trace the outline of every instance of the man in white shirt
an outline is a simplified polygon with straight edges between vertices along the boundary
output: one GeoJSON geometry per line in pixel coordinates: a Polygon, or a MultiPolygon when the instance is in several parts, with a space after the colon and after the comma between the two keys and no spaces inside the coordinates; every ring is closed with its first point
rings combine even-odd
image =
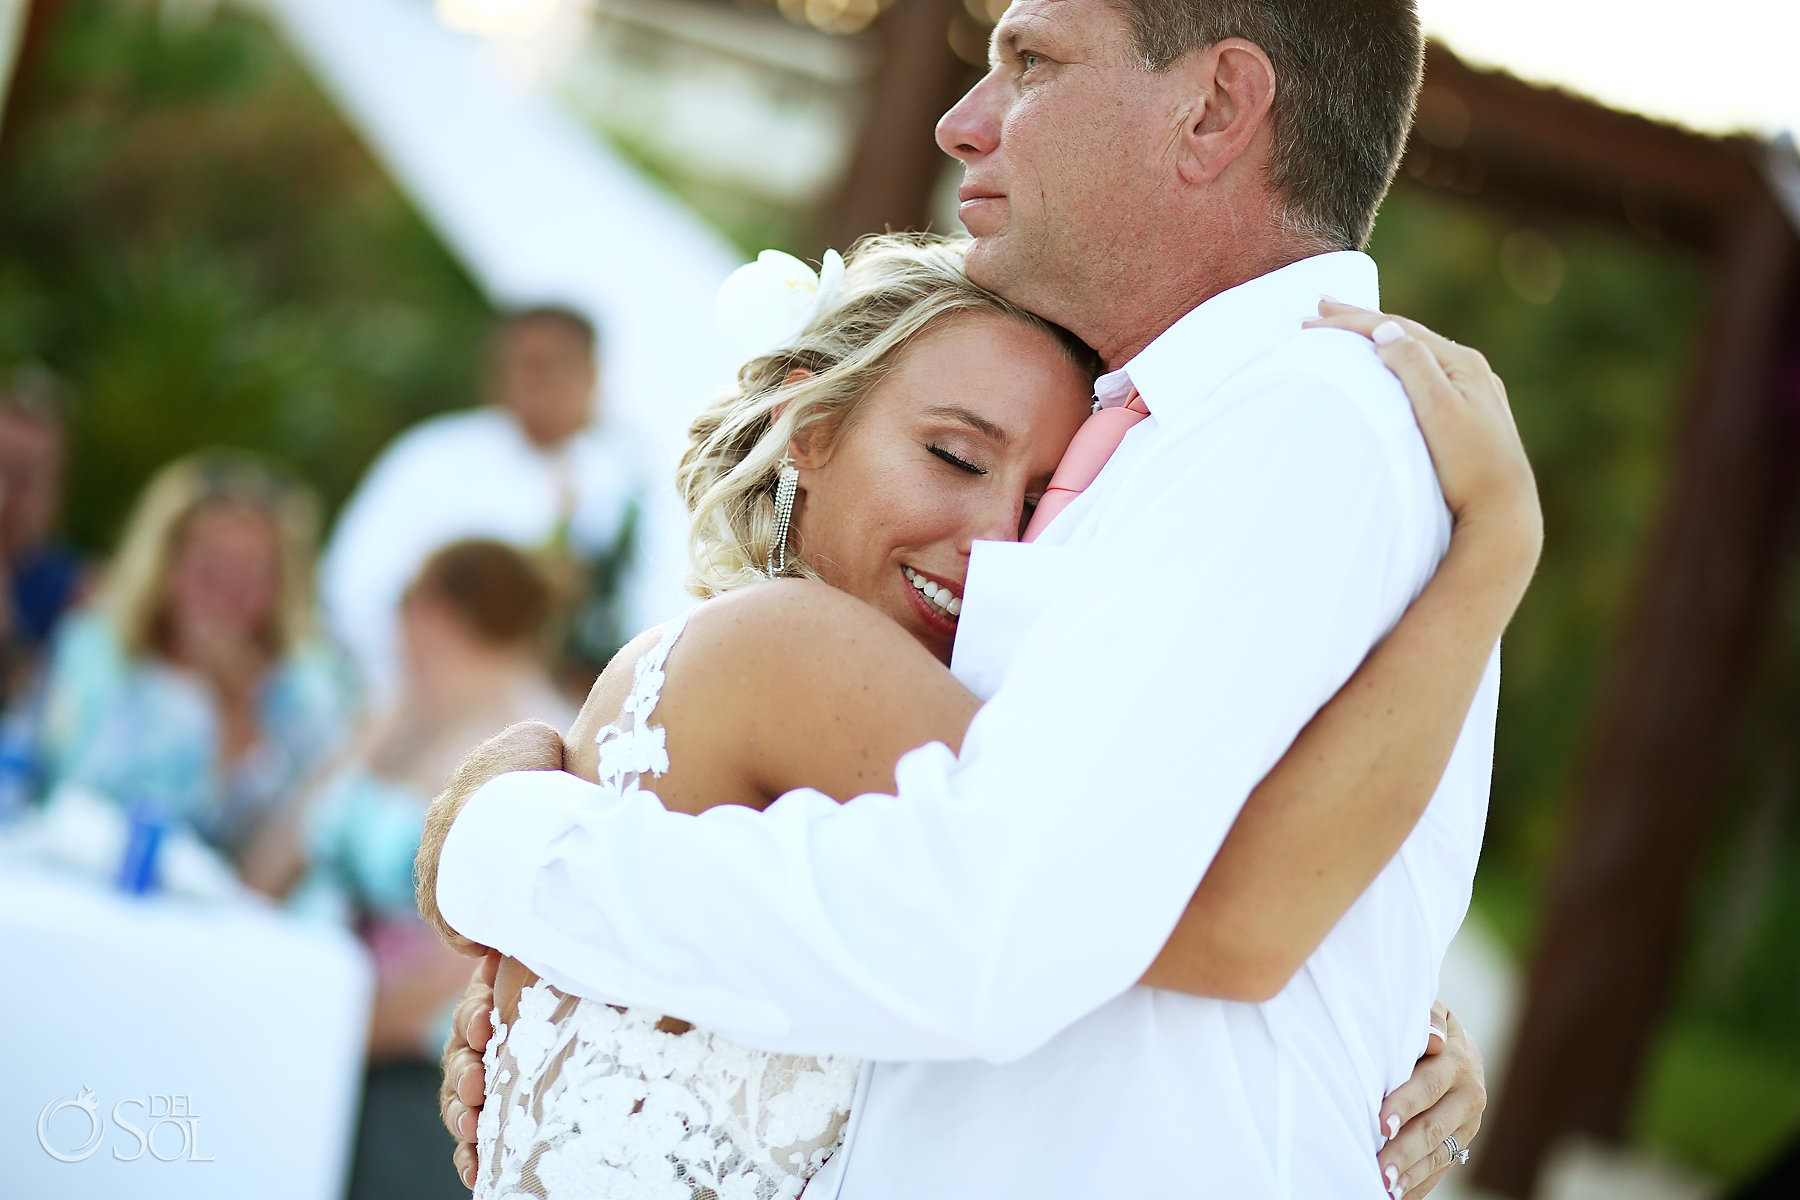
{"type": "Polygon", "coordinates": [[[1406,398],[1363,340],[1299,327],[1323,294],[1375,308],[1376,270],[1359,252],[1401,151],[1417,88],[1421,38],[1411,0],[1015,0],[995,32],[990,73],[939,123],[939,143],[963,164],[970,275],[1079,334],[1105,357],[1102,404],[1139,392],[1148,409],[1093,484],[1031,544],[978,543],[970,562],[954,668],[987,701],[958,756],[926,746],[897,765],[898,800],[789,793],[762,813],[719,809],[697,819],[640,806],[596,810],[572,776],[514,773],[441,801],[434,820],[453,819],[435,880],[443,917],[474,942],[504,946],[549,979],[616,1002],[670,1012],[767,1049],[871,1058],[843,1151],[808,1188],[808,1197],[1380,1196],[1378,1106],[1420,1055],[1441,956],[1465,911],[1485,814],[1498,674],[1491,664],[1436,797],[1406,845],[1277,996],[1254,1005],[1133,987],[1165,941],[1252,787],[1422,588],[1448,542],[1449,518],[1406,398]]]}
{"type": "Polygon", "coordinates": [[[614,553],[641,488],[636,456],[597,412],[597,340],[592,324],[579,313],[551,305],[512,312],[496,328],[489,354],[488,405],[435,417],[405,432],[383,451],[346,504],[320,563],[322,601],[331,630],[348,650],[370,692],[389,696],[398,681],[398,604],[403,591],[432,552],[463,537],[492,537],[528,551],[558,547],[580,562],[614,553]]]}

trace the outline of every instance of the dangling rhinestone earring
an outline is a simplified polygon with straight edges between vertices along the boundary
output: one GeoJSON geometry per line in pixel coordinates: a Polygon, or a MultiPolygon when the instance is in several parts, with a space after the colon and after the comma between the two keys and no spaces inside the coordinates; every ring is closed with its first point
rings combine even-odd
{"type": "Polygon", "coordinates": [[[787,544],[797,490],[798,472],[790,456],[784,455],[779,464],[775,501],[775,525],[766,563],[767,573],[772,577],[784,573],[787,560],[787,544]]]}

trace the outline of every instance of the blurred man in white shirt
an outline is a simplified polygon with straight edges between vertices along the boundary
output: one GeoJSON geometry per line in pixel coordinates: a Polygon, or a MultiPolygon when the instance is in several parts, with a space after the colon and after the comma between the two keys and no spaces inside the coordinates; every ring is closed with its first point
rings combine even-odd
{"type": "MultiPolygon", "coordinates": [[[[593,325],[575,310],[541,305],[511,313],[495,329],[489,360],[486,406],[429,419],[398,437],[378,458],[344,508],[320,563],[321,585],[327,619],[375,698],[390,696],[398,676],[398,602],[407,583],[431,554],[451,542],[473,537],[492,537],[524,550],[558,550],[580,564],[609,556],[629,558],[632,512],[642,491],[638,456],[605,420],[598,399],[598,343],[593,325]]],[[[619,600],[627,632],[637,628],[636,579],[625,580],[619,600]]]]}

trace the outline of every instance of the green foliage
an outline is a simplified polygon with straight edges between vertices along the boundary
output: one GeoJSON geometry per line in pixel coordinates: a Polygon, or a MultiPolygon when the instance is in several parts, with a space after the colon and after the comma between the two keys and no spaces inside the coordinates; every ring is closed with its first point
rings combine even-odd
{"type": "MultiPolygon", "coordinates": [[[[1385,207],[1373,249],[1383,264],[1387,308],[1421,317],[1449,336],[1481,348],[1505,380],[1537,475],[1546,517],[1546,548],[1537,578],[1506,640],[1491,817],[1475,901],[1490,926],[1523,956],[1537,934],[1542,882],[1554,865],[1617,643],[1632,608],[1649,535],[1660,517],[1666,474],[1693,379],[1709,297],[1703,264],[1678,251],[1583,226],[1522,230],[1501,215],[1465,201],[1402,184],[1385,207]]],[[[1716,1178],[1744,1177],[1800,1124],[1800,959],[1793,951],[1793,930],[1800,925],[1800,762],[1793,739],[1794,714],[1800,711],[1800,595],[1790,594],[1736,744],[1724,805],[1728,817],[1696,892],[1677,1002],[1647,1066],[1635,1127],[1639,1135],[1716,1178]]]]}
{"type": "Polygon", "coordinates": [[[1649,1062],[1636,1127],[1639,1135],[1714,1179],[1738,1180],[1752,1174],[1786,1145],[1800,1126],[1800,1059],[1787,1044],[1770,1045],[1735,1032],[1690,1022],[1676,1022],[1660,1039],[1649,1062]]]}
{"type": "Polygon", "coordinates": [[[1746,718],[1736,732],[1734,765],[1725,782],[1723,829],[1713,845],[1697,892],[1674,1020],[1651,1065],[1636,1120],[1643,1134],[1725,1178],[1739,1178],[1755,1170],[1800,1128],[1800,954],[1795,954],[1795,930],[1800,927],[1800,745],[1794,737],[1796,714],[1800,714],[1800,589],[1790,586],[1776,614],[1746,718]]]}
{"type": "Polygon", "coordinates": [[[1403,184],[1388,200],[1372,248],[1383,267],[1386,308],[1420,317],[1448,336],[1480,348],[1506,381],[1521,433],[1534,463],[1545,513],[1546,547],[1538,574],[1506,641],[1494,792],[1482,875],[1534,879],[1545,869],[1573,789],[1605,674],[1633,594],[1646,539],[1658,515],[1664,471],[1693,363],[1705,295],[1699,264],[1661,248],[1584,226],[1525,232],[1489,209],[1403,184]],[[1523,239],[1543,261],[1534,279],[1518,280],[1508,269],[1508,251],[1523,239]]]}
{"type": "Polygon", "coordinates": [[[426,414],[475,402],[480,335],[491,314],[471,284],[269,30],[232,10],[197,26],[166,22],[149,6],[70,0],[63,7],[33,87],[9,114],[0,148],[0,362],[40,358],[68,379],[77,400],[67,526],[78,545],[106,548],[143,480],[166,460],[204,444],[233,444],[264,453],[293,468],[335,506],[389,437],[426,414]]]}

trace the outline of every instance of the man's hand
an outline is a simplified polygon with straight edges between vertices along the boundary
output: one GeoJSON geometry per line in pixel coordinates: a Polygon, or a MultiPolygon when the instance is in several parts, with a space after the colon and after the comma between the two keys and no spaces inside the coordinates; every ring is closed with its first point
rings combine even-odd
{"type": "Polygon", "coordinates": [[[434,800],[426,816],[425,827],[415,865],[416,898],[420,914],[447,944],[463,954],[480,955],[488,951],[462,937],[444,921],[437,905],[436,888],[439,860],[451,825],[471,795],[489,780],[509,772],[531,770],[560,771],[564,765],[564,743],[560,732],[541,722],[521,722],[509,727],[473,750],[454,772],[446,789],[434,800]]]}
{"type": "Polygon", "coordinates": [[[1384,1182],[1394,1200],[1420,1200],[1435,1188],[1454,1163],[1444,1139],[1453,1137],[1459,1147],[1468,1147],[1478,1133],[1487,1101],[1484,1069],[1479,1049],[1452,1013],[1440,1003],[1433,1006],[1432,1033],[1426,1051],[1409,1080],[1388,1097],[1382,1105],[1380,1120],[1389,1140],[1378,1156],[1384,1182]]]}
{"type": "Polygon", "coordinates": [[[477,1174],[476,1128],[485,1093],[485,1069],[482,1056],[492,1035],[491,1012],[494,994],[493,989],[500,957],[497,952],[489,952],[475,970],[456,1011],[442,1057],[443,1079],[440,1088],[440,1114],[456,1143],[452,1160],[464,1185],[473,1189],[477,1174]]]}

